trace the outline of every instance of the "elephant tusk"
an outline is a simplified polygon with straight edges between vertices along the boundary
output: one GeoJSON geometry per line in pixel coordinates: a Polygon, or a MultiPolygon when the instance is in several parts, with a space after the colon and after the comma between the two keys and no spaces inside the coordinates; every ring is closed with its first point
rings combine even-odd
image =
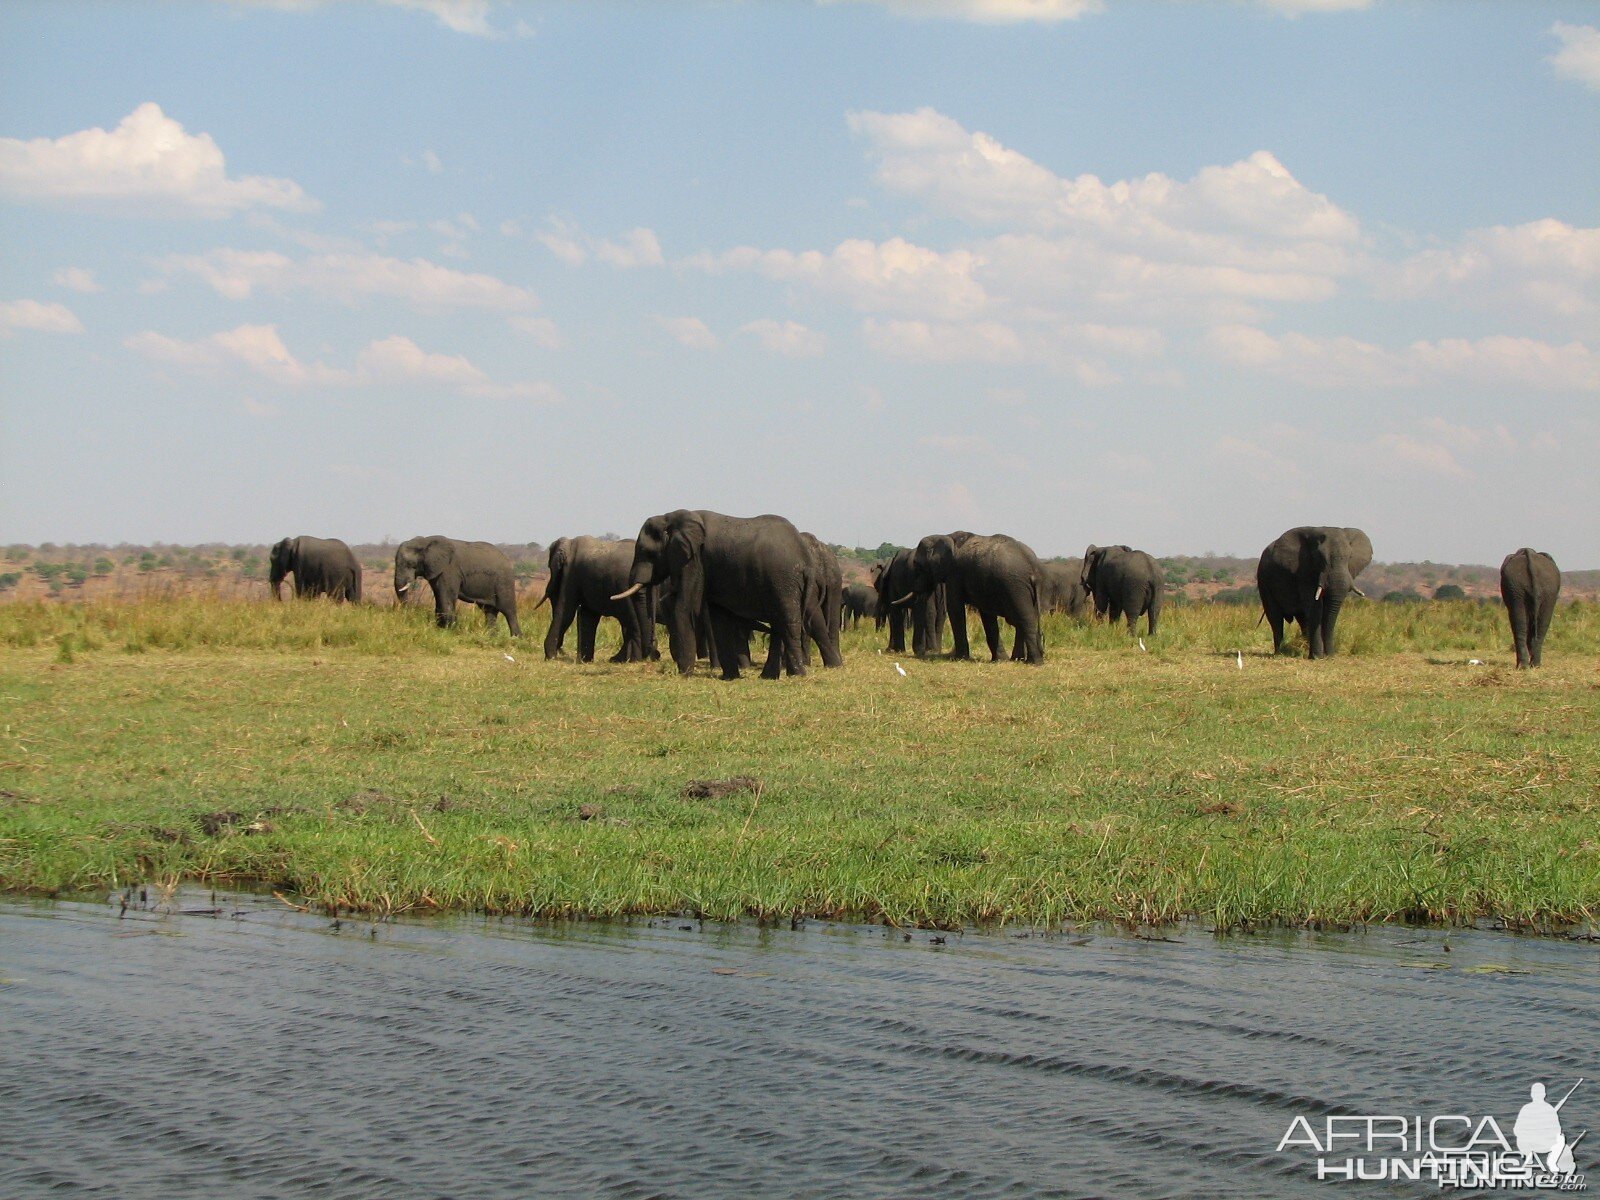
{"type": "Polygon", "coordinates": [[[529,612],[537,611],[549,598],[548,590],[539,600],[535,605],[533,610],[529,612]]]}
{"type": "Polygon", "coordinates": [[[1319,586],[1315,594],[1315,600],[1320,601],[1324,598],[1325,587],[1319,586]]]}
{"type": "Polygon", "coordinates": [[[642,583],[636,583],[622,593],[616,594],[610,597],[614,601],[622,600],[632,596],[643,589],[646,586],[642,583]]]}
{"type": "Polygon", "coordinates": [[[406,584],[397,586],[395,590],[397,595],[403,595],[412,586],[410,582],[406,584]]]}
{"type": "Polygon", "coordinates": [[[899,607],[909,604],[915,598],[916,592],[912,591],[899,599],[892,602],[890,607],[899,607]]]}
{"type": "Polygon", "coordinates": [[[1360,588],[1352,586],[1351,591],[1356,595],[1364,599],[1367,598],[1365,593],[1360,588]]]}

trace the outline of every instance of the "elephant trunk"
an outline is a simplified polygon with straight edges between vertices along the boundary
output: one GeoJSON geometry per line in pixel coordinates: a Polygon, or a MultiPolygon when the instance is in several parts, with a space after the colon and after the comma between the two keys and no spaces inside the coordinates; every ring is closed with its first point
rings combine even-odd
{"type": "Polygon", "coordinates": [[[1319,591],[1320,600],[1319,627],[1322,656],[1331,656],[1336,653],[1336,626],[1339,614],[1352,586],[1347,576],[1341,579],[1339,575],[1330,573],[1329,581],[1319,591]]]}
{"type": "Polygon", "coordinates": [[[413,585],[415,580],[415,572],[397,567],[394,578],[394,587],[397,603],[403,603],[407,592],[413,585]]]}
{"type": "Polygon", "coordinates": [[[282,601],[281,588],[287,571],[275,562],[270,569],[269,580],[274,600],[282,601]]]}

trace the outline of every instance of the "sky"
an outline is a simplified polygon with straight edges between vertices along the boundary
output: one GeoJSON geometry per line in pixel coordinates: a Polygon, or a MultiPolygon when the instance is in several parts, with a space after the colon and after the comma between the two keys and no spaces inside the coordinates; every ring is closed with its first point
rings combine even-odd
{"type": "Polygon", "coordinates": [[[0,25],[0,542],[266,542],[299,532],[360,542],[430,533],[521,543],[586,532],[631,535],[648,515],[682,507],[785,515],[829,542],[872,546],[960,528],[1017,535],[1046,557],[1121,542],[1162,554],[1248,554],[1300,523],[1362,526],[1381,561],[1492,563],[1529,544],[1571,569],[1600,567],[1600,8],[1593,3],[1351,0],[877,0],[527,4],[493,0],[285,0],[182,2],[8,0],[0,25]]]}

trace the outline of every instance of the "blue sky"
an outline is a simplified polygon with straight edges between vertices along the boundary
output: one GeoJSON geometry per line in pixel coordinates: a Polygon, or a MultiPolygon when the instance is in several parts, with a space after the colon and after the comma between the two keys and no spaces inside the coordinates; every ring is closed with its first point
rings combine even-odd
{"type": "Polygon", "coordinates": [[[474,0],[271,0],[259,3],[17,3],[0,12],[0,541],[266,541],[300,531],[361,541],[431,532],[512,542],[636,528],[647,515],[681,506],[785,514],[829,541],[873,545],[956,528],[1015,533],[1047,556],[1120,541],[1161,553],[1255,553],[1287,526],[1362,525],[1383,560],[1490,562],[1532,543],[1571,568],[1600,566],[1600,22],[1593,3],[995,0],[543,5],[474,0]]]}

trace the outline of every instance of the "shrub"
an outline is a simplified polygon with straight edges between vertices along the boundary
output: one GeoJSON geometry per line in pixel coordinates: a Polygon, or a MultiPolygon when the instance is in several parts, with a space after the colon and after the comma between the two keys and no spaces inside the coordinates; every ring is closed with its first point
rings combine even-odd
{"type": "Polygon", "coordinates": [[[1466,600],[1466,593],[1458,584],[1448,583],[1437,587],[1433,594],[1433,599],[1437,601],[1448,600],[1466,600]]]}

